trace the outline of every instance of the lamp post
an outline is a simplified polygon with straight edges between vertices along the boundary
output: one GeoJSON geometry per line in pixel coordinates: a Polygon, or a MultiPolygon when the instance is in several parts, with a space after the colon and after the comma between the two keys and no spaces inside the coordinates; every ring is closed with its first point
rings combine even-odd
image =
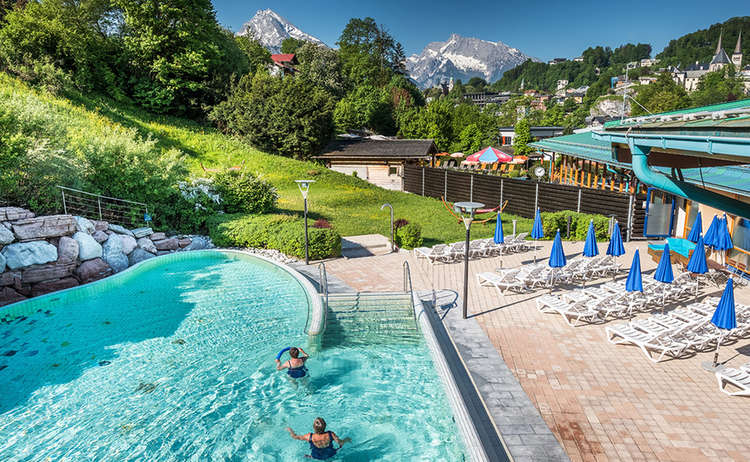
{"type": "Polygon", "coordinates": [[[304,203],[304,219],[305,241],[305,261],[306,265],[309,265],[309,251],[308,228],[308,208],[307,199],[310,186],[316,180],[294,180],[298,185],[300,191],[302,195],[304,203]]]}
{"type": "Polygon", "coordinates": [[[464,279],[463,302],[463,308],[462,313],[463,319],[467,319],[468,288],[469,266],[470,231],[470,229],[476,210],[484,207],[484,203],[472,202],[458,202],[454,204],[454,211],[461,215],[463,221],[466,229],[466,237],[464,253],[464,279]]]}
{"type": "Polygon", "coordinates": [[[382,205],[380,210],[382,210],[386,207],[390,207],[390,222],[391,228],[390,226],[391,248],[391,252],[395,252],[394,230],[394,211],[392,205],[388,203],[386,203],[382,205]]]}

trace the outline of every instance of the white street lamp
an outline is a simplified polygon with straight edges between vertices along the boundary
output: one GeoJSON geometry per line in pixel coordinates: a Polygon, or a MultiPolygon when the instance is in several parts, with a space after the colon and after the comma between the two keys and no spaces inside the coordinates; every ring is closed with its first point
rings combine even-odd
{"type": "Polygon", "coordinates": [[[463,221],[466,229],[466,238],[464,252],[464,280],[463,303],[463,309],[462,314],[464,319],[467,319],[468,288],[469,266],[470,231],[470,228],[476,211],[484,206],[484,203],[474,202],[458,202],[454,204],[454,211],[461,215],[463,221]]]}
{"type": "Polygon", "coordinates": [[[308,208],[307,199],[310,186],[316,180],[295,180],[298,186],[303,198],[304,204],[304,217],[305,239],[305,261],[306,265],[309,265],[309,252],[308,229],[308,208]]]}

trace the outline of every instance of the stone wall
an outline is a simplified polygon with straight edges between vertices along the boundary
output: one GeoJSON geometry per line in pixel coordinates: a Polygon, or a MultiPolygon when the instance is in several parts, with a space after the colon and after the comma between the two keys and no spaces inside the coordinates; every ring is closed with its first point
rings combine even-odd
{"type": "Polygon", "coordinates": [[[127,229],[119,225],[68,215],[38,216],[27,210],[15,207],[0,207],[0,306],[28,298],[94,281],[119,272],[139,262],[157,256],[179,251],[199,250],[214,247],[208,237],[188,235],[168,236],[164,233],[156,233],[150,228],[127,229]]]}

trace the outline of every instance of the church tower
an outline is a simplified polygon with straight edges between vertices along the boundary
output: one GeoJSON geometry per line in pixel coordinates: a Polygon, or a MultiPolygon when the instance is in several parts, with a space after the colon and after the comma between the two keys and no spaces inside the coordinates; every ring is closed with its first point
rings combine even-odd
{"type": "Polygon", "coordinates": [[[741,69],[742,62],[743,56],[742,52],[741,43],[742,36],[740,31],[735,48],[731,58],[733,64],[738,71],[741,69]]]}
{"type": "Polygon", "coordinates": [[[723,33],[720,33],[720,35],[715,54],[709,66],[709,71],[713,72],[723,68],[731,62],[728,56],[722,47],[722,37],[723,33]]]}

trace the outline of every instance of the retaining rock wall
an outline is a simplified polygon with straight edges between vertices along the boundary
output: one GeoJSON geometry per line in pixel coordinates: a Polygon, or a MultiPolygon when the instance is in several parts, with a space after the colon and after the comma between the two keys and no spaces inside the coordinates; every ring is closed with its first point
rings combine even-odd
{"type": "Polygon", "coordinates": [[[0,207],[0,306],[28,298],[94,281],[123,270],[144,260],[157,256],[179,251],[199,250],[214,247],[209,237],[185,235],[168,236],[164,233],[156,233],[150,228],[127,229],[119,225],[68,215],[38,216],[27,210],[15,207],[0,207]]]}

